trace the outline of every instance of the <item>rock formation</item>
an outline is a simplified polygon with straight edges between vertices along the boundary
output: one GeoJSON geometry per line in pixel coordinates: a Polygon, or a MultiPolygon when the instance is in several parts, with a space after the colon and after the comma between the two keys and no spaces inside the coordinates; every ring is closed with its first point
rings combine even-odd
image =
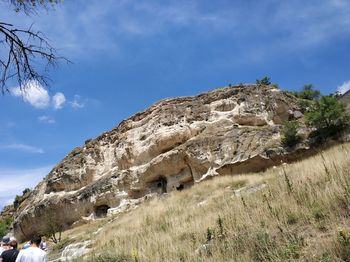
{"type": "Polygon", "coordinates": [[[30,196],[19,206],[13,226],[15,235],[20,239],[26,239],[33,233],[42,231],[48,223],[58,223],[62,226],[68,226],[84,217],[97,217],[126,209],[151,195],[185,189],[198,182],[215,175],[227,175],[259,171],[286,159],[296,157],[296,151],[288,152],[281,146],[281,123],[289,119],[302,117],[297,105],[297,98],[271,86],[253,85],[242,85],[218,89],[193,97],[182,97],[160,101],[149,108],[123,121],[115,128],[91,140],[87,140],[83,146],[75,149],[64,158],[32,192],[30,196]]]}

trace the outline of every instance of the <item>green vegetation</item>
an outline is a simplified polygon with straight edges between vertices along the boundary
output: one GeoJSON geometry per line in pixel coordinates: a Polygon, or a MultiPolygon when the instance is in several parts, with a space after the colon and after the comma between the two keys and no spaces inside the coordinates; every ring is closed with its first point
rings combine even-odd
{"type": "Polygon", "coordinates": [[[0,219],[0,238],[1,238],[7,234],[10,228],[12,221],[12,217],[9,216],[9,217],[4,218],[0,219]]]}
{"type": "Polygon", "coordinates": [[[282,133],[282,137],[283,135],[282,141],[283,145],[287,147],[291,147],[295,145],[300,141],[300,137],[297,134],[299,126],[299,125],[298,121],[294,120],[292,121],[286,121],[283,126],[282,133]]]}
{"type": "Polygon", "coordinates": [[[308,111],[305,115],[307,125],[311,127],[315,128],[314,136],[319,139],[324,140],[329,137],[333,137],[343,131],[349,124],[349,116],[345,109],[345,105],[339,101],[333,96],[323,96],[320,100],[316,100],[308,111]]]}
{"type": "MultiPolygon", "coordinates": [[[[308,126],[315,129],[310,136],[316,138],[316,142],[324,141],[328,138],[338,136],[349,124],[350,117],[346,110],[345,105],[338,100],[336,95],[321,96],[320,91],[315,89],[312,84],[306,84],[300,92],[287,92],[299,98],[298,104],[301,110],[305,115],[305,121],[308,126]]],[[[291,146],[295,143],[297,143],[294,136],[296,134],[296,130],[292,123],[290,123],[283,128],[284,141],[283,141],[286,146],[291,146]]]]}
{"type": "Polygon", "coordinates": [[[297,95],[300,98],[308,100],[315,100],[320,98],[321,94],[319,90],[314,89],[314,88],[312,84],[308,84],[303,86],[302,91],[298,92],[297,95]]]}
{"type": "Polygon", "coordinates": [[[40,229],[40,234],[50,239],[53,243],[58,244],[62,239],[62,234],[64,227],[60,220],[60,217],[50,213],[47,213],[42,216],[43,221],[45,222],[44,226],[40,229]]]}
{"type": "Polygon", "coordinates": [[[321,94],[319,90],[313,88],[315,87],[311,84],[307,84],[305,85],[304,85],[301,91],[286,91],[286,92],[299,98],[300,99],[298,103],[299,106],[302,112],[303,113],[307,112],[311,107],[313,105],[314,101],[320,98],[321,96],[321,94]]]}
{"type": "Polygon", "coordinates": [[[315,89],[313,85],[311,84],[307,84],[305,85],[304,85],[301,91],[287,91],[287,93],[291,94],[299,98],[310,101],[319,99],[321,96],[321,94],[319,90],[315,89]]]}
{"type": "Polygon", "coordinates": [[[29,188],[27,188],[22,191],[22,195],[16,195],[15,199],[13,203],[15,209],[17,209],[20,205],[29,195],[31,191],[31,189],[29,188]]]}
{"type": "Polygon", "coordinates": [[[313,105],[313,101],[311,100],[304,99],[300,99],[298,102],[298,106],[299,106],[302,113],[306,113],[311,107],[313,105]]]}
{"type": "Polygon", "coordinates": [[[256,82],[257,85],[271,85],[270,78],[266,76],[261,79],[257,79],[256,82]]]}

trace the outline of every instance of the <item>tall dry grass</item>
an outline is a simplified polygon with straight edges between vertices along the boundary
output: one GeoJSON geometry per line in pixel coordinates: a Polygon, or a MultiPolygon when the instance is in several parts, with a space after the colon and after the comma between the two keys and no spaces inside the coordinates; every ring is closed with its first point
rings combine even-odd
{"type": "Polygon", "coordinates": [[[219,177],[196,185],[190,189],[170,194],[144,203],[138,209],[113,217],[113,222],[105,225],[102,231],[97,235],[93,250],[86,258],[91,261],[294,261],[350,261],[350,144],[342,144],[303,161],[288,165],[283,165],[260,174],[251,174],[227,177],[219,177]],[[234,195],[234,190],[243,186],[259,185],[266,182],[266,187],[255,193],[243,193],[239,196],[234,195]]]}

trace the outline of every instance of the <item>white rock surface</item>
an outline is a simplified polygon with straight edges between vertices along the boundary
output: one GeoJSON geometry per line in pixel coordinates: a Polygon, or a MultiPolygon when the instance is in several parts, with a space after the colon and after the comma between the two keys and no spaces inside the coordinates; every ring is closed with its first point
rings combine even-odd
{"type": "Polygon", "coordinates": [[[81,242],[68,245],[65,247],[59,260],[62,261],[70,261],[76,258],[80,257],[85,254],[89,252],[88,246],[92,243],[89,239],[88,241],[81,242]]]}
{"type": "Polygon", "coordinates": [[[28,239],[30,235],[43,229],[48,221],[54,220],[67,227],[80,220],[86,220],[92,214],[96,218],[125,211],[136,206],[150,195],[166,193],[187,188],[200,181],[215,176],[260,171],[279,162],[300,155],[300,152],[286,152],[281,146],[280,123],[294,117],[294,112],[299,111],[296,98],[270,86],[242,85],[214,90],[194,97],[186,97],[162,100],[149,108],[123,121],[115,128],[92,140],[87,140],[83,146],[75,149],[64,158],[32,192],[19,208],[13,225],[15,234],[20,239],[28,239]]]}

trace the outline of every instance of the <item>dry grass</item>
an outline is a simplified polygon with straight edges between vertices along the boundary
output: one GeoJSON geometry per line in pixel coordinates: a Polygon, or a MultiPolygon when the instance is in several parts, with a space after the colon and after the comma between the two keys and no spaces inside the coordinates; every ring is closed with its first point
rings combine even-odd
{"type": "Polygon", "coordinates": [[[328,150],[316,156],[303,161],[269,170],[263,173],[228,177],[219,177],[194,186],[191,189],[173,193],[144,203],[137,209],[113,218],[113,222],[106,225],[98,235],[92,236],[96,241],[92,255],[88,257],[88,261],[290,261],[294,260],[311,261],[350,261],[350,144],[344,144],[328,150]],[[245,185],[255,185],[266,183],[266,187],[258,192],[250,194],[234,195],[234,190],[245,185]]]}

